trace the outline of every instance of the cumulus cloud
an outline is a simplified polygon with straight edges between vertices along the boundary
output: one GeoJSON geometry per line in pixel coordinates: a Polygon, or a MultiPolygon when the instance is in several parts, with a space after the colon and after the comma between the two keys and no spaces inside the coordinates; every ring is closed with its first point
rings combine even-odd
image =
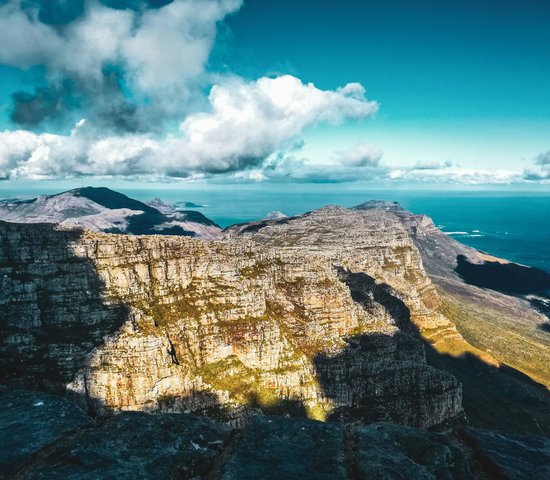
{"type": "Polygon", "coordinates": [[[369,166],[374,167],[378,166],[383,154],[381,150],[371,144],[364,142],[362,142],[357,144],[353,147],[347,150],[340,150],[335,152],[334,159],[339,163],[346,166],[355,167],[367,167],[369,166]]]}
{"type": "Polygon", "coordinates": [[[377,111],[377,103],[366,100],[364,89],[356,84],[349,84],[334,91],[317,89],[312,83],[304,84],[296,77],[285,75],[275,78],[262,78],[253,82],[246,82],[240,79],[234,79],[226,84],[213,87],[209,96],[212,112],[189,115],[181,125],[183,139],[175,148],[183,153],[189,167],[194,168],[201,166],[212,171],[224,171],[238,169],[261,163],[268,155],[296,140],[305,127],[321,122],[337,125],[348,119],[358,119],[368,117],[377,111]]]}
{"type": "Polygon", "coordinates": [[[350,84],[335,90],[320,90],[312,84],[304,84],[297,78],[287,75],[274,78],[265,77],[249,82],[236,78],[212,87],[209,98],[210,111],[188,115],[180,125],[180,133],[160,139],[148,134],[133,134],[100,135],[95,127],[83,120],[67,135],[37,134],[26,131],[7,131],[0,134],[0,176],[34,178],[61,175],[166,175],[176,177],[184,177],[201,172],[210,174],[236,171],[259,166],[276,151],[294,149],[300,145],[300,135],[305,128],[322,122],[336,125],[346,120],[368,117],[377,111],[377,103],[366,100],[364,90],[360,85],[350,84]]]}
{"type": "Polygon", "coordinates": [[[88,118],[99,123],[120,115],[123,121],[106,122],[108,127],[123,129],[128,126],[135,130],[136,120],[129,123],[123,119],[128,116],[141,117],[141,122],[154,125],[175,115],[182,115],[189,103],[191,95],[204,79],[206,64],[215,39],[217,23],[241,6],[242,0],[177,0],[173,1],[151,0],[113,0],[100,2],[96,0],[65,1],[61,0],[9,0],[0,5],[0,63],[25,69],[38,65],[45,67],[48,87],[42,87],[34,93],[34,98],[18,94],[14,96],[15,109],[11,119],[26,126],[37,124],[54,115],[61,115],[66,110],[54,108],[64,91],[84,98],[80,105],[88,118]],[[73,92],[67,92],[66,86],[70,82],[73,92]],[[113,110],[108,108],[114,103],[118,106],[113,110]],[[50,103],[44,109],[44,100],[50,103]]]}
{"type": "MultiPolygon", "coordinates": [[[[363,85],[351,83],[334,90],[322,90],[288,75],[249,81],[229,75],[215,77],[205,69],[215,41],[217,24],[242,6],[241,0],[6,0],[0,3],[0,64],[26,69],[38,65],[44,67],[46,84],[37,84],[34,92],[13,92],[12,123],[27,129],[0,132],[0,176],[6,178],[93,175],[149,175],[182,177],[254,170],[261,167],[266,158],[279,151],[291,152],[300,143],[302,130],[319,123],[337,125],[347,120],[357,120],[374,114],[379,105],[366,99],[363,85]],[[67,134],[37,132],[62,130],[77,118],[85,118],[67,134]],[[202,93],[212,79],[216,80],[207,98],[202,93]]],[[[341,152],[351,166],[375,165],[381,154],[372,147],[363,145],[354,152],[341,152]]]]}

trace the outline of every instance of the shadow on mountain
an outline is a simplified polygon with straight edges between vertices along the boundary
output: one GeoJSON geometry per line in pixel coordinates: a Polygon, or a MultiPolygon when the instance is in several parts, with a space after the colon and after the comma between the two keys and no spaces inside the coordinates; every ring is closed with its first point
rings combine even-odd
{"type": "Polygon", "coordinates": [[[337,273],[340,280],[348,286],[353,300],[361,305],[364,309],[368,310],[372,309],[374,305],[378,304],[382,306],[386,312],[394,321],[400,330],[406,333],[417,333],[416,328],[411,321],[411,317],[410,310],[403,301],[394,295],[393,290],[390,286],[384,283],[378,283],[374,278],[363,272],[353,273],[341,267],[336,267],[337,273]]]}
{"type": "MultiPolygon", "coordinates": [[[[506,365],[496,367],[488,364],[476,356],[468,353],[457,357],[440,353],[429,343],[421,338],[420,332],[410,319],[410,311],[403,302],[392,293],[391,287],[378,283],[371,277],[363,273],[352,273],[339,268],[339,277],[350,288],[353,298],[366,309],[375,301],[383,306],[404,333],[398,333],[395,338],[382,335],[361,335],[346,339],[349,345],[344,351],[335,356],[320,354],[316,356],[315,363],[319,376],[319,381],[327,397],[334,399],[337,405],[343,399],[342,394],[349,396],[359,404],[359,408],[352,412],[345,409],[337,409],[335,416],[342,418],[359,417],[365,421],[386,420],[392,421],[395,414],[384,402],[384,396],[377,396],[373,393],[384,383],[400,383],[399,370],[368,372],[352,366],[360,363],[356,361],[361,355],[368,359],[369,352],[382,351],[379,346],[390,339],[398,342],[397,348],[386,354],[386,360],[406,368],[408,362],[415,359],[418,349],[424,348],[428,365],[451,374],[461,382],[463,387],[463,408],[472,426],[490,428],[519,433],[550,434],[550,394],[546,387],[519,371],[506,365]],[[357,379],[366,374],[370,376],[362,388],[357,379]],[[349,372],[349,378],[342,378],[342,372],[349,372]],[[342,382],[346,384],[347,392],[342,392],[342,382]]],[[[415,392],[411,392],[408,399],[403,399],[402,410],[414,408],[415,392]]],[[[397,395],[401,393],[390,388],[389,392],[397,395]]],[[[437,391],[426,393],[437,395],[437,391]]],[[[396,400],[389,397],[385,400],[396,400]]]]}
{"type": "Polygon", "coordinates": [[[430,345],[426,343],[426,356],[428,363],[436,368],[445,370],[454,375],[463,385],[463,406],[470,424],[476,427],[494,429],[516,433],[528,433],[550,435],[550,395],[545,386],[535,381],[530,377],[507,365],[497,367],[487,364],[474,355],[469,353],[457,357],[439,353],[430,345]]]}
{"type": "Polygon", "coordinates": [[[78,371],[86,366],[88,353],[103,344],[105,337],[117,331],[129,317],[129,308],[122,303],[106,303],[104,296],[105,286],[97,273],[92,261],[77,255],[71,246],[83,236],[81,230],[57,230],[54,224],[35,224],[30,226],[0,222],[0,269],[3,273],[1,289],[9,294],[8,301],[0,302],[0,383],[15,388],[40,389],[63,394],[65,385],[73,379],[78,371]],[[19,240],[22,229],[26,235],[31,237],[27,245],[22,245],[19,240]]]}
{"type": "Polygon", "coordinates": [[[540,293],[550,289],[550,274],[542,270],[536,268],[519,265],[514,263],[486,262],[480,264],[470,263],[465,255],[458,255],[455,272],[459,274],[466,283],[482,288],[486,288],[513,295],[523,295],[540,293]]]}

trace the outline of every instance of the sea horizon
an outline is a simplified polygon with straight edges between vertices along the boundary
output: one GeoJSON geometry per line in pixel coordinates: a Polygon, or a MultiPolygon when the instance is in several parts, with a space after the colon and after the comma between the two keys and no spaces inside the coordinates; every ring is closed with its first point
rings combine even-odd
{"type": "MultiPolygon", "coordinates": [[[[278,211],[291,217],[330,205],[336,205],[349,208],[369,200],[379,200],[397,202],[404,208],[416,214],[425,214],[432,218],[436,226],[459,241],[484,252],[519,263],[550,271],[550,223],[547,218],[550,207],[550,192],[537,190],[506,190],[473,188],[467,189],[393,189],[371,188],[359,185],[341,184],[260,183],[239,185],[203,184],[192,183],[166,186],[156,184],[134,187],[130,184],[116,185],[106,182],[106,186],[141,201],[146,201],[158,198],[169,203],[188,202],[197,206],[181,208],[199,211],[223,228],[237,224],[260,220],[271,212],[278,211]]],[[[88,185],[86,181],[79,181],[61,186],[57,184],[51,185],[33,182],[31,187],[9,186],[0,188],[0,198],[19,197],[32,197],[44,194],[49,195],[88,185]]],[[[94,186],[101,186],[102,182],[94,182],[94,186]]]]}

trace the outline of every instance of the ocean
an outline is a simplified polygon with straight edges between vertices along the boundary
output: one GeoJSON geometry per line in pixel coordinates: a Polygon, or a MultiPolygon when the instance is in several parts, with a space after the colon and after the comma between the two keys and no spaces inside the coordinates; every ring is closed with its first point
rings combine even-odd
{"type": "MultiPolygon", "coordinates": [[[[123,187],[106,185],[139,200],[146,200],[158,197],[169,202],[187,201],[204,206],[197,209],[223,227],[233,224],[263,219],[270,211],[280,211],[287,215],[296,215],[328,205],[350,207],[371,199],[397,201],[405,208],[417,214],[426,214],[433,218],[436,225],[463,243],[491,254],[523,264],[538,267],[550,272],[550,192],[459,191],[391,190],[375,190],[352,184],[253,184],[235,185],[187,184],[181,188],[175,188],[173,183],[166,186],[153,185],[149,188],[133,188],[127,184],[123,187]]],[[[0,196],[33,195],[44,193],[57,193],[61,190],[42,189],[37,191],[27,189],[22,193],[11,188],[2,188],[0,196]]]]}

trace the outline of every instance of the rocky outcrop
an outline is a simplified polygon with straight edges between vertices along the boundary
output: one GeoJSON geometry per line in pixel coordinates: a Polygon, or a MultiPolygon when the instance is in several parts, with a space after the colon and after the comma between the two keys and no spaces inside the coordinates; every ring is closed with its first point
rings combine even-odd
{"type": "Polygon", "coordinates": [[[191,479],[204,478],[232,435],[229,428],[197,416],[173,414],[149,415],[138,412],[123,413],[98,424],[75,405],[63,398],[36,392],[11,391],[0,396],[1,413],[0,418],[0,479],[106,479],[110,478],[125,479],[191,479]]]}
{"type": "Polygon", "coordinates": [[[418,252],[404,227],[383,215],[365,215],[331,207],[307,216],[276,221],[250,238],[245,231],[227,232],[224,242],[204,242],[182,237],[107,235],[43,225],[0,224],[0,330],[0,382],[19,387],[36,386],[68,394],[95,412],[105,409],[183,411],[198,411],[238,423],[253,411],[291,412],[317,418],[361,418],[369,421],[384,420],[418,426],[434,426],[461,415],[461,389],[454,377],[426,365],[423,347],[415,331],[449,322],[435,310],[437,295],[423,269],[418,252]]]}
{"type": "Polygon", "coordinates": [[[292,480],[405,478],[435,480],[484,480],[498,478],[516,480],[536,480],[548,478],[550,461],[550,442],[543,437],[510,435],[499,432],[468,428],[462,428],[446,434],[436,433],[416,428],[384,423],[366,425],[331,423],[277,416],[254,417],[243,430],[231,430],[225,425],[190,414],[126,412],[96,422],[85,415],[80,409],[63,398],[36,392],[11,391],[0,395],[0,478],[21,479],[157,479],[252,480],[285,479],[292,480]]]}
{"type": "Polygon", "coordinates": [[[8,478],[20,470],[22,466],[28,463],[42,450],[59,441],[76,430],[91,427],[96,423],[76,405],[61,397],[41,393],[26,391],[2,391],[0,395],[0,478],[8,478]]]}
{"type": "Polygon", "coordinates": [[[462,244],[438,229],[429,217],[408,212],[395,203],[379,202],[367,202],[354,208],[360,212],[383,210],[406,228],[421,256],[423,266],[436,289],[440,300],[439,310],[455,325],[461,336],[450,335],[447,328],[426,330],[421,332],[427,343],[428,362],[432,365],[453,373],[463,384],[463,405],[470,421],[478,427],[505,429],[510,431],[550,434],[550,362],[550,338],[548,334],[548,319],[539,311],[549,300],[542,290],[547,289],[550,282],[550,274],[489,255],[462,244]]]}

